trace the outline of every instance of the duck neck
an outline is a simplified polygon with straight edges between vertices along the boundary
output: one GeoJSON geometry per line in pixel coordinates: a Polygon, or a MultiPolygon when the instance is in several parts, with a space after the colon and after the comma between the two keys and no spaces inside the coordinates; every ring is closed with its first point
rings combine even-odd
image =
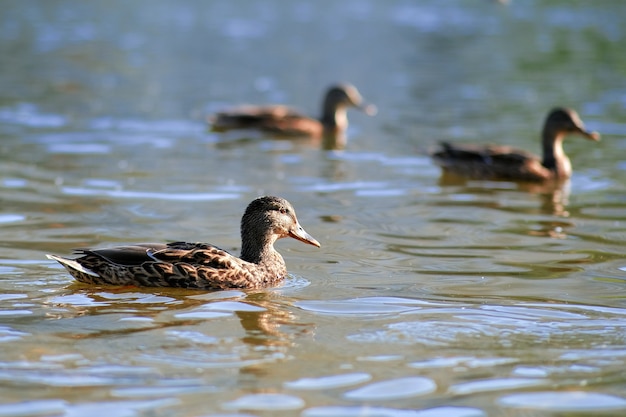
{"type": "Polygon", "coordinates": [[[260,239],[248,236],[242,233],[242,242],[241,259],[248,262],[261,265],[263,264],[274,263],[278,262],[284,264],[284,261],[281,255],[275,250],[273,245],[276,239],[269,236],[264,236],[260,239]]]}
{"type": "Polygon", "coordinates": [[[347,119],[347,112],[345,107],[330,103],[325,103],[321,119],[320,119],[325,129],[330,130],[345,130],[348,124],[347,119]]]}
{"type": "Polygon", "coordinates": [[[568,157],[565,155],[562,144],[565,135],[561,133],[556,133],[544,128],[542,141],[543,147],[543,158],[542,165],[546,168],[554,172],[556,177],[568,177],[571,173],[571,165],[568,157]]]}

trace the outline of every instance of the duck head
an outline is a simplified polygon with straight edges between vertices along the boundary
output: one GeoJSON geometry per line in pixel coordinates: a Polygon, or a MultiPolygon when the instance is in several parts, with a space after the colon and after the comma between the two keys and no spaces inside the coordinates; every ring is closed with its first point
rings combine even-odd
{"type": "Polygon", "coordinates": [[[548,115],[544,127],[544,137],[548,134],[549,136],[558,137],[570,134],[578,134],[589,140],[596,141],[600,141],[600,134],[597,132],[588,131],[585,127],[579,115],[575,110],[567,108],[554,108],[548,115]]]}

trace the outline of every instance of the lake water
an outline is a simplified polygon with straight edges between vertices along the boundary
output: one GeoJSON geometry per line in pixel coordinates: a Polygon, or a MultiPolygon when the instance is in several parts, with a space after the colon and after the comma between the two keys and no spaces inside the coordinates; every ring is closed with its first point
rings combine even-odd
{"type": "Polygon", "coordinates": [[[619,415],[626,413],[626,206],[626,3],[622,1],[402,1],[184,1],[84,2],[62,1],[5,1],[0,16],[0,232],[0,416],[342,416],[427,417],[619,415]],[[303,227],[323,244],[320,250],[289,239],[277,243],[291,274],[283,287],[259,291],[194,292],[188,290],[92,287],[75,283],[46,253],[69,254],[72,248],[149,241],[208,241],[238,254],[240,216],[249,201],[261,194],[277,194],[293,202],[303,227]],[[577,109],[588,128],[603,134],[598,144],[572,137],[564,145],[575,169],[572,180],[557,190],[488,181],[446,182],[424,152],[439,141],[504,143],[538,153],[540,127],[547,111],[556,104],[577,109]],[[323,151],[317,143],[211,133],[203,121],[209,113],[239,103],[288,103],[316,116],[325,87],[337,81],[352,82],[379,111],[375,118],[350,111],[349,141],[344,151],[323,151]]]}

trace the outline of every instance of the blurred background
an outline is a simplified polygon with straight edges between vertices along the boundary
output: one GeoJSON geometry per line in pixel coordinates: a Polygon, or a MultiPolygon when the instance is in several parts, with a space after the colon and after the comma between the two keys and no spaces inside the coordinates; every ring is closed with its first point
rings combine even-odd
{"type": "Polygon", "coordinates": [[[492,415],[621,415],[626,407],[626,291],[626,161],[626,4],[622,1],[342,1],[117,1],[101,2],[4,0],[0,14],[0,336],[0,415],[94,415],[104,410],[115,415],[194,416],[206,415],[425,416],[430,412],[453,417],[492,415]],[[166,289],[93,288],[77,284],[45,253],[69,254],[72,248],[144,241],[207,241],[238,254],[240,217],[248,202],[260,194],[278,194],[293,202],[302,226],[323,244],[320,250],[292,241],[277,242],[291,275],[283,288],[258,292],[199,293],[166,289]],[[442,140],[507,144],[540,154],[539,133],[548,110],[556,105],[576,108],[588,128],[603,134],[598,144],[572,137],[564,145],[575,169],[572,179],[558,188],[530,187],[507,182],[473,181],[446,183],[425,152],[442,140]],[[351,110],[345,151],[323,151],[315,141],[211,133],[205,120],[209,114],[237,104],[286,103],[317,117],[325,89],[336,82],[351,82],[379,112],[374,118],[351,110]]]}

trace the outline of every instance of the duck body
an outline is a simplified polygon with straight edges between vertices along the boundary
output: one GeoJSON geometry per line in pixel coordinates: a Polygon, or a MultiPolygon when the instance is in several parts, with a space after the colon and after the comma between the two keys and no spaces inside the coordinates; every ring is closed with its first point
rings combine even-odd
{"type": "Polygon", "coordinates": [[[442,143],[440,148],[431,154],[434,161],[443,169],[444,173],[476,179],[507,180],[533,182],[543,182],[551,180],[563,180],[569,178],[572,172],[571,162],[563,150],[562,143],[567,134],[577,134],[593,141],[599,141],[599,133],[587,131],[577,113],[573,109],[555,108],[547,115],[542,134],[543,158],[528,152],[508,146],[492,145],[466,145],[442,143]]]}
{"type": "Polygon", "coordinates": [[[265,105],[261,106],[247,105],[237,107],[217,113],[208,119],[213,131],[222,132],[231,130],[248,129],[256,130],[279,137],[321,137],[326,133],[333,133],[345,131],[348,127],[347,108],[354,107],[363,111],[367,114],[372,115],[376,113],[376,108],[372,105],[366,105],[356,87],[349,84],[341,84],[330,87],[327,91],[324,98],[321,117],[318,119],[307,116],[290,107],[282,105],[265,105]]]}
{"type": "MultiPolygon", "coordinates": [[[[545,167],[537,156],[526,151],[507,146],[489,145],[457,145],[443,142],[439,151],[435,153],[433,157],[446,173],[476,179],[513,180],[535,182],[545,181],[556,176],[557,170],[553,171],[545,167]]],[[[571,165],[568,158],[566,161],[561,161],[563,165],[560,176],[564,176],[568,166],[571,171],[571,165]]]]}
{"type": "Polygon", "coordinates": [[[261,106],[243,105],[215,114],[210,121],[213,131],[218,132],[224,132],[232,130],[257,130],[270,135],[285,137],[320,137],[324,131],[324,127],[319,120],[306,116],[292,108],[282,105],[267,105],[261,106]]]}
{"type": "Polygon", "coordinates": [[[290,203],[278,197],[261,197],[250,203],[242,219],[241,227],[242,243],[242,256],[237,257],[211,244],[179,242],[171,243],[144,243],[100,249],[79,249],[74,252],[82,256],[73,259],[52,255],[47,257],[60,262],[76,280],[87,284],[128,285],[147,287],[174,287],[213,290],[220,290],[232,288],[255,289],[274,286],[283,281],[288,272],[282,256],[272,247],[276,240],[285,237],[292,237],[305,243],[320,247],[319,243],[300,226],[290,203]]]}

